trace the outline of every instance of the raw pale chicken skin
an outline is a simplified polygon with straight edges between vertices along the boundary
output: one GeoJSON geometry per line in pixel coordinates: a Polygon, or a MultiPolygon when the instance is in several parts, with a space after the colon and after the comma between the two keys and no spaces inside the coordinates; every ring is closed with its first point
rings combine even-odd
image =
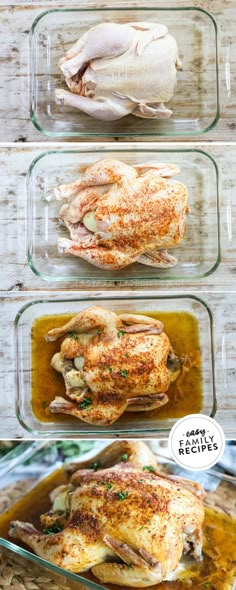
{"type": "Polygon", "coordinates": [[[59,328],[53,328],[45,336],[47,341],[52,342],[64,337],[61,346],[60,351],[53,356],[51,364],[53,368],[62,374],[66,385],[66,393],[70,400],[58,396],[49,406],[51,412],[69,414],[88,423],[100,425],[108,425],[113,423],[126,411],[150,411],[168,403],[167,391],[171,382],[177,378],[181,372],[180,361],[174,354],[167,336],[163,330],[163,324],[158,320],[145,316],[125,313],[120,315],[98,306],[93,306],[82,311],[65,325],[59,328]]]}
{"type": "Polygon", "coordinates": [[[129,114],[144,118],[162,119],[170,116],[173,112],[164,105],[173,97],[176,80],[176,72],[182,65],[178,55],[178,48],[174,37],[169,34],[166,26],[162,24],[142,22],[124,24],[112,23],[103,23],[93,27],[80,38],[59,62],[59,67],[70,90],[56,89],[56,102],[60,105],[72,106],[97,119],[105,121],[111,121],[119,119],[129,114]]]}
{"type": "Polygon", "coordinates": [[[120,441],[111,444],[94,457],[92,466],[91,460],[67,466],[67,470],[71,477],[69,486],[61,486],[51,492],[52,510],[40,517],[44,529],[60,522],[62,527],[61,532],[48,535],[40,532],[32,524],[18,521],[11,522],[10,537],[24,542],[40,556],[63,568],[75,572],[90,570],[101,583],[117,584],[124,587],[143,588],[177,578],[181,567],[182,554],[188,554],[197,560],[201,560],[202,546],[202,527],[204,515],[203,500],[204,492],[200,485],[184,479],[159,473],[154,454],[142,441],[136,442],[120,441]],[[95,464],[97,470],[92,469],[95,464]]]}
{"type": "Polygon", "coordinates": [[[183,183],[173,179],[172,176],[180,172],[179,167],[173,164],[149,163],[130,166],[118,160],[104,159],[93,163],[74,183],[58,186],[55,190],[56,199],[66,201],[60,211],[60,215],[70,232],[71,239],[59,238],[58,247],[60,252],[77,256],[102,269],[119,270],[135,262],[154,267],[166,268],[174,266],[177,262],[176,258],[167,252],[167,249],[175,247],[183,240],[186,228],[186,215],[189,211],[187,187],[183,183]]]}

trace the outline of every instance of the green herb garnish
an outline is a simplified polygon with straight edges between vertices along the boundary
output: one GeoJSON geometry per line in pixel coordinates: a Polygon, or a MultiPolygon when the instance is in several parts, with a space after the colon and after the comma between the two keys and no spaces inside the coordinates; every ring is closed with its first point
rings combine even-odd
{"type": "Polygon", "coordinates": [[[125,332],[125,331],[121,329],[118,331],[117,332],[117,337],[119,338],[126,333],[125,332]]]}
{"type": "Polygon", "coordinates": [[[211,582],[208,582],[204,583],[204,586],[207,587],[211,586],[211,582]]]}
{"type": "Polygon", "coordinates": [[[96,462],[93,462],[89,464],[89,468],[95,470],[93,471],[97,471],[97,470],[99,466],[99,463],[95,461],[96,462]]]}
{"type": "Polygon", "coordinates": [[[112,488],[113,486],[112,482],[111,484],[110,482],[107,486],[108,490],[112,488]]]}
{"type": "Polygon", "coordinates": [[[86,397],[79,403],[79,407],[83,409],[87,409],[92,403],[92,400],[90,398],[86,398],[86,397]]]}
{"type": "Polygon", "coordinates": [[[102,329],[98,329],[97,331],[97,335],[100,335],[104,332],[103,331],[102,329]]]}
{"type": "Polygon", "coordinates": [[[45,529],[43,529],[43,533],[48,535],[52,535],[62,531],[63,530],[59,523],[56,520],[55,522],[52,526],[45,529]]]}
{"type": "Polygon", "coordinates": [[[120,371],[120,375],[125,378],[126,376],[127,378],[128,371],[125,369],[124,369],[120,371]]]}
{"type": "Polygon", "coordinates": [[[130,563],[126,565],[128,566],[127,567],[130,569],[134,566],[132,565],[134,564],[130,563]]]}
{"type": "Polygon", "coordinates": [[[109,371],[112,372],[113,368],[112,370],[112,367],[109,367],[109,371]]]}
{"type": "Polygon", "coordinates": [[[127,353],[125,353],[125,357],[129,357],[129,354],[127,353]]]}
{"type": "Polygon", "coordinates": [[[155,471],[154,467],[150,465],[147,465],[143,467],[143,471],[148,471],[152,473],[155,473],[155,471]]]}
{"type": "Polygon", "coordinates": [[[122,501],[128,496],[128,492],[119,492],[118,494],[118,498],[121,502],[122,501]]]}
{"type": "Polygon", "coordinates": [[[139,478],[138,483],[142,483],[143,481],[144,480],[140,479],[139,478]]]}
{"type": "Polygon", "coordinates": [[[44,410],[47,406],[48,405],[46,400],[43,400],[42,403],[42,407],[44,410]]]}
{"type": "Polygon", "coordinates": [[[128,454],[126,453],[124,453],[121,458],[123,462],[124,461],[127,461],[128,459],[128,454]]]}
{"type": "Polygon", "coordinates": [[[67,336],[69,338],[73,338],[74,340],[78,340],[78,334],[75,332],[72,331],[68,333],[67,336]]]}

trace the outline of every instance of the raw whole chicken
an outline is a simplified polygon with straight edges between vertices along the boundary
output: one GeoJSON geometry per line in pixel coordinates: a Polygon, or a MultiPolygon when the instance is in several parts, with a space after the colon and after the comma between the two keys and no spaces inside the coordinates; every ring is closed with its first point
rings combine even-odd
{"type": "Polygon", "coordinates": [[[103,23],[93,27],[82,36],[59,62],[59,67],[70,90],[56,89],[56,104],[72,106],[97,119],[105,121],[111,121],[119,119],[129,114],[144,118],[162,119],[170,116],[173,112],[164,106],[173,96],[177,70],[181,68],[181,62],[178,57],[178,48],[175,39],[169,34],[166,26],[162,24],[141,22],[124,24],[103,23]]]}
{"type": "Polygon", "coordinates": [[[183,554],[188,554],[197,560],[201,560],[202,544],[202,527],[204,515],[203,500],[204,492],[200,485],[193,482],[159,472],[154,455],[143,442],[120,441],[111,444],[91,460],[72,465],[67,468],[71,477],[69,484],[57,487],[51,494],[52,509],[48,513],[41,516],[41,522],[45,533],[38,531],[32,524],[18,521],[12,521],[9,533],[11,538],[21,540],[34,550],[36,554],[65,569],[75,572],[81,572],[92,568],[92,573],[102,583],[118,584],[123,587],[148,587],[166,580],[177,579],[183,566],[180,562],[183,554]],[[60,532],[53,533],[54,523],[60,532]]]}
{"type": "Polygon", "coordinates": [[[181,372],[180,361],[175,355],[171,347],[168,336],[163,332],[163,324],[159,321],[150,317],[126,313],[119,315],[98,306],[93,306],[82,311],[62,327],[51,329],[46,335],[46,341],[51,342],[64,337],[62,342],[60,352],[54,355],[51,362],[52,367],[62,374],[66,385],[66,393],[71,401],[58,397],[49,405],[51,413],[63,413],[70,414],[88,423],[100,425],[108,425],[113,423],[126,411],[149,411],[157,408],[167,403],[169,398],[166,393],[171,382],[177,378],[181,372]]]}
{"type": "Polygon", "coordinates": [[[166,249],[175,247],[184,239],[186,225],[186,214],[189,210],[188,203],[188,191],[184,184],[169,177],[180,172],[178,166],[171,164],[142,164],[130,166],[118,160],[104,159],[93,163],[74,183],[58,186],[55,190],[56,199],[66,201],[60,211],[60,215],[70,232],[71,239],[59,238],[58,244],[59,252],[77,256],[102,269],[117,270],[135,262],[155,267],[172,267],[177,263],[177,259],[168,253],[166,249]]]}

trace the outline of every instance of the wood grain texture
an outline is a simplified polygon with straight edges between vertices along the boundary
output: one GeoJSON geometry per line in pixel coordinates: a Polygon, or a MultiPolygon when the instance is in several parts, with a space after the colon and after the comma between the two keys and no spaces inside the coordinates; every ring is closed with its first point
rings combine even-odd
{"type": "MultiPolygon", "coordinates": [[[[65,8],[65,3],[55,0],[46,3],[45,1],[30,2],[19,0],[13,5],[5,1],[5,6],[0,7],[0,12],[2,32],[0,40],[1,70],[0,109],[1,141],[9,142],[32,141],[50,141],[50,139],[43,136],[33,125],[30,119],[29,106],[28,58],[26,46],[29,30],[34,20],[42,11],[56,7],[65,8]]],[[[218,24],[219,36],[220,95],[221,115],[219,122],[213,130],[195,138],[204,141],[220,140],[229,141],[236,140],[236,125],[235,121],[236,107],[236,96],[233,92],[236,82],[236,50],[235,41],[236,5],[235,0],[227,0],[223,3],[218,0],[202,0],[189,3],[188,0],[179,0],[174,2],[170,0],[167,8],[176,7],[197,6],[211,12],[218,24]]],[[[108,2],[94,2],[94,0],[81,0],[80,7],[112,8],[118,4],[115,0],[108,2]]],[[[135,2],[131,0],[129,8],[143,6],[141,0],[135,2]]],[[[156,2],[152,0],[147,4],[149,8],[156,7],[156,2]]],[[[76,0],[70,1],[70,7],[78,7],[76,0]]],[[[158,2],[158,7],[166,7],[166,2],[162,1],[158,2]]],[[[127,7],[125,0],[120,0],[119,5],[123,7],[127,7]]],[[[109,140],[116,142],[122,139],[114,137],[109,140]]],[[[176,142],[182,136],[173,138],[176,142]]],[[[165,141],[164,136],[157,141],[165,141]]],[[[156,138],[150,137],[151,142],[156,138]]],[[[126,141],[132,139],[127,136],[126,141]]],[[[62,141],[69,141],[65,137],[62,141]]],[[[190,137],[185,141],[191,141],[190,137]]]]}

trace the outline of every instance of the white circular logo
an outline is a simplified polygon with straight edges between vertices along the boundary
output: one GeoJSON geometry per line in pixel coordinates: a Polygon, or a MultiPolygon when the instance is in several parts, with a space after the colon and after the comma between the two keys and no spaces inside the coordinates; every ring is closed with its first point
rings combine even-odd
{"type": "Polygon", "coordinates": [[[169,446],[169,451],[174,459],[180,466],[192,471],[199,471],[208,469],[218,462],[224,451],[225,445],[225,438],[224,433],[220,425],[213,419],[207,416],[200,414],[191,414],[177,421],[170,433],[168,442],[169,446]]]}

